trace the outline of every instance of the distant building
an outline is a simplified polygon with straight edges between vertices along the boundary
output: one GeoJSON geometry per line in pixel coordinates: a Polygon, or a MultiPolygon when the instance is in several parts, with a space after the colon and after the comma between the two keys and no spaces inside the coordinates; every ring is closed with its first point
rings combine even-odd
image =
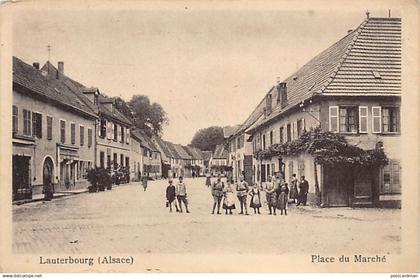
{"type": "Polygon", "coordinates": [[[212,155],[210,161],[210,167],[212,175],[222,174],[226,174],[228,167],[228,153],[223,144],[221,144],[216,146],[215,150],[212,155]]]}
{"type": "Polygon", "coordinates": [[[162,167],[161,154],[156,145],[152,141],[148,135],[143,130],[137,129],[132,129],[132,136],[136,137],[136,140],[140,140],[141,149],[142,157],[142,164],[143,162],[141,173],[142,171],[142,176],[146,176],[152,178],[157,179],[162,177],[162,167]]]}
{"type": "Polygon", "coordinates": [[[202,152],[197,148],[190,146],[183,146],[187,153],[193,158],[191,162],[192,166],[192,171],[194,172],[195,176],[202,176],[204,173],[204,158],[202,152]]]}
{"type": "Polygon", "coordinates": [[[13,155],[12,159],[13,171],[13,200],[31,198],[33,194],[42,193],[44,187],[50,184],[55,192],[71,190],[87,186],[86,171],[95,164],[95,138],[96,128],[95,123],[98,118],[95,107],[88,104],[88,100],[78,90],[68,85],[64,73],[64,64],[59,61],[58,70],[53,67],[39,69],[39,63],[29,65],[13,56],[13,94],[12,129],[13,155]]]}

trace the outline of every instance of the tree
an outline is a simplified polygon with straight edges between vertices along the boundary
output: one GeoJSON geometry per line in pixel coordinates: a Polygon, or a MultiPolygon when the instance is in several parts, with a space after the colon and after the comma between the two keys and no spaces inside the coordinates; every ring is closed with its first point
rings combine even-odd
{"type": "Polygon", "coordinates": [[[201,129],[196,132],[191,142],[191,145],[203,151],[214,151],[217,145],[221,144],[224,142],[223,127],[213,126],[207,128],[201,129]]]}
{"type": "Polygon", "coordinates": [[[121,99],[117,103],[117,108],[121,107],[120,111],[130,118],[133,118],[134,122],[134,125],[138,128],[145,130],[148,135],[154,134],[161,136],[163,129],[163,127],[169,123],[169,121],[166,113],[160,104],[156,103],[151,103],[148,97],[143,95],[134,95],[130,101],[126,103],[121,99]],[[131,117],[131,112],[133,112],[133,117],[131,117]]]}

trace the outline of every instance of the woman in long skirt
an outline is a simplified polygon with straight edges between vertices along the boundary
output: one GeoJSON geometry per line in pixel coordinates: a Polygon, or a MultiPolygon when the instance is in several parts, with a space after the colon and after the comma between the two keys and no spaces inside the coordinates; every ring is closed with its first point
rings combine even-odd
{"type": "Polygon", "coordinates": [[[256,183],[254,185],[250,191],[249,193],[251,197],[250,208],[251,206],[254,210],[254,214],[258,213],[259,214],[260,214],[261,200],[260,195],[260,191],[256,183]]]}
{"type": "Polygon", "coordinates": [[[227,187],[224,190],[224,194],[223,209],[225,209],[226,214],[232,214],[232,210],[235,209],[235,200],[233,184],[232,180],[231,179],[228,183],[227,187]]]}
{"type": "Polygon", "coordinates": [[[290,183],[290,193],[289,198],[293,200],[294,203],[297,203],[298,195],[298,181],[296,177],[296,174],[293,174],[290,183]]]}
{"type": "Polygon", "coordinates": [[[281,215],[283,215],[283,209],[286,216],[287,214],[287,207],[289,190],[288,185],[287,183],[282,183],[284,184],[280,187],[278,196],[277,205],[277,210],[278,208],[281,212],[281,215]]]}

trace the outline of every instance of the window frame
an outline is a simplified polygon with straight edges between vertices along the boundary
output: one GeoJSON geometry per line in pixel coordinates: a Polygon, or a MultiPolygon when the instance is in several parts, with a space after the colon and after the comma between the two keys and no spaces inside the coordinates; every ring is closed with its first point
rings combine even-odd
{"type": "Polygon", "coordinates": [[[23,135],[31,137],[32,135],[32,112],[29,110],[25,109],[24,108],[22,113],[23,115],[23,135]],[[24,116],[29,116],[29,118],[24,116]]]}
{"type": "Polygon", "coordinates": [[[369,120],[369,111],[368,106],[359,106],[359,124],[358,132],[361,134],[367,134],[369,130],[368,126],[369,120]],[[366,129],[367,130],[362,130],[362,121],[365,121],[366,129]],[[362,113],[362,109],[365,109],[366,113],[367,114],[363,116],[362,113]]]}
{"type": "MultiPolygon", "coordinates": [[[[400,108],[397,106],[387,105],[383,105],[385,106],[381,106],[381,132],[384,134],[400,134],[401,118],[400,112],[400,108]],[[396,112],[397,117],[396,120],[397,121],[396,124],[397,131],[385,131],[384,126],[384,109],[393,110],[397,111],[396,112]]],[[[389,124],[388,122],[389,127],[391,127],[391,123],[390,118],[388,115],[389,119],[389,124]]]]}
{"type": "Polygon", "coordinates": [[[378,134],[382,133],[382,107],[380,106],[373,106],[371,107],[372,117],[372,133],[374,134],[378,134]],[[379,130],[375,130],[375,119],[378,119],[379,121],[379,130]],[[378,109],[379,113],[380,114],[375,116],[374,110],[377,109],[378,109]]]}
{"type": "Polygon", "coordinates": [[[12,132],[14,133],[18,133],[19,127],[19,108],[15,105],[13,105],[12,110],[12,132]]]}
{"type": "Polygon", "coordinates": [[[49,115],[46,115],[46,139],[48,140],[52,140],[53,138],[53,117],[49,115]]]}
{"type": "Polygon", "coordinates": [[[66,141],[66,120],[62,119],[60,119],[59,129],[60,135],[60,141],[63,145],[66,141]],[[64,127],[63,129],[62,123],[64,123],[64,127]]]}
{"type": "Polygon", "coordinates": [[[87,133],[88,139],[88,148],[90,148],[92,146],[93,142],[93,129],[91,128],[87,128],[88,132],[87,131],[88,135],[87,133]]]}
{"type": "Polygon", "coordinates": [[[334,133],[338,133],[339,131],[339,106],[329,106],[329,118],[328,116],[329,122],[329,131],[334,133]],[[332,121],[334,117],[336,120],[336,126],[335,131],[332,126],[332,121]],[[332,111],[334,108],[336,111],[335,115],[331,115],[333,114],[332,111]]]}
{"type": "Polygon", "coordinates": [[[79,125],[79,142],[80,146],[84,146],[85,138],[84,139],[85,135],[85,129],[84,125],[80,124],[79,125]]]}
{"type": "Polygon", "coordinates": [[[74,122],[70,122],[70,143],[73,145],[77,144],[76,143],[76,124],[74,122]],[[73,131],[74,129],[74,133],[73,131]]]}

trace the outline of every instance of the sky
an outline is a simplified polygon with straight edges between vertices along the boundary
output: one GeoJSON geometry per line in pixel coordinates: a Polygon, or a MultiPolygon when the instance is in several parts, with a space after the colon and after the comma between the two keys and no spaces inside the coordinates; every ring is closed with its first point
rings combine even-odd
{"type": "MultiPolygon", "coordinates": [[[[346,35],[348,29],[355,29],[366,17],[366,9],[359,7],[345,11],[290,9],[196,9],[192,6],[179,5],[172,9],[73,9],[69,10],[51,9],[22,9],[13,13],[13,54],[28,63],[39,62],[43,65],[48,58],[47,45],[51,45],[50,60],[53,64],[63,60],[65,74],[85,85],[97,87],[108,96],[120,96],[128,102],[134,94],[148,95],[152,102],[158,102],[168,114],[169,125],[164,128],[163,138],[175,143],[188,144],[197,130],[211,126],[237,125],[243,122],[278,79],[285,79],[312,58],[346,35]]],[[[388,10],[371,11],[371,16],[388,16],[388,10]]]]}

